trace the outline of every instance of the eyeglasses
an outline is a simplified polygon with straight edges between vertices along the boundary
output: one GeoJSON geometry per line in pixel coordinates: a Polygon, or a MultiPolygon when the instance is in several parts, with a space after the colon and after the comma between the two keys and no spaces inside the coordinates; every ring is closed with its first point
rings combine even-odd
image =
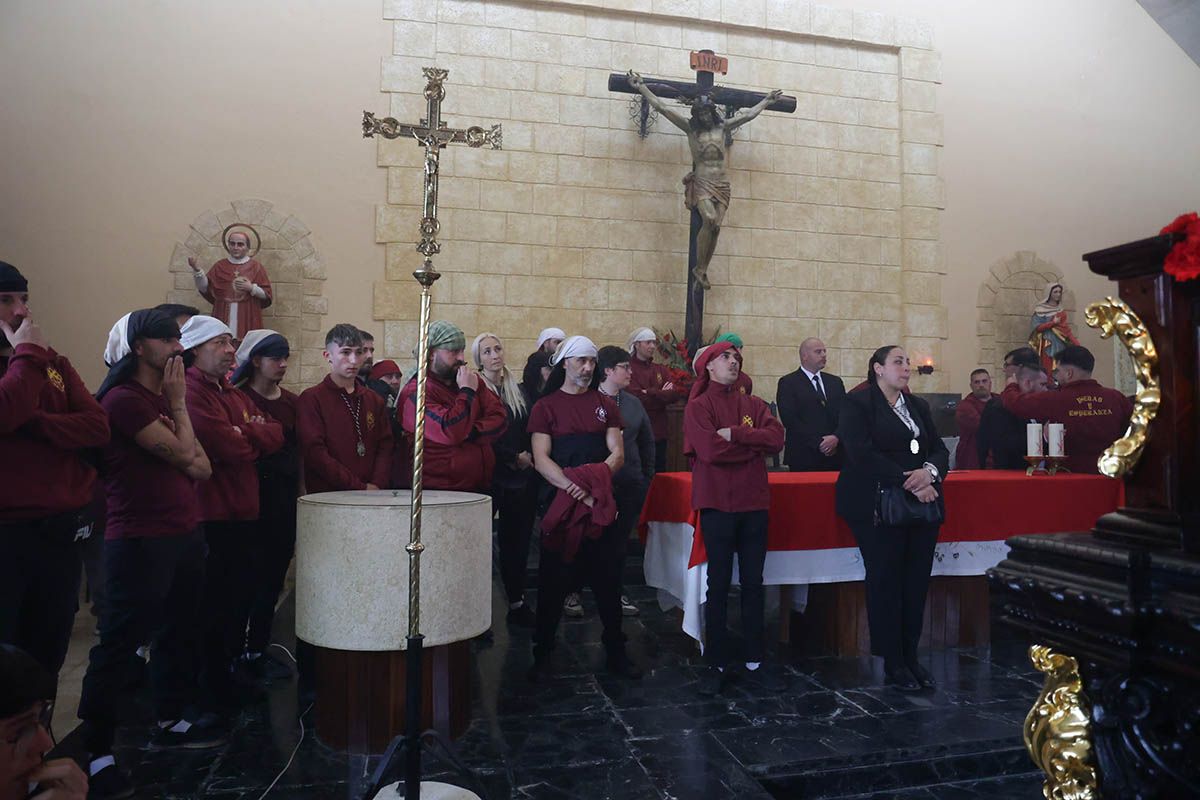
{"type": "Polygon", "coordinates": [[[11,737],[6,737],[4,741],[14,749],[14,754],[19,757],[25,754],[30,743],[36,736],[40,728],[49,731],[51,726],[54,706],[52,701],[42,701],[42,706],[36,718],[21,725],[11,737]]]}

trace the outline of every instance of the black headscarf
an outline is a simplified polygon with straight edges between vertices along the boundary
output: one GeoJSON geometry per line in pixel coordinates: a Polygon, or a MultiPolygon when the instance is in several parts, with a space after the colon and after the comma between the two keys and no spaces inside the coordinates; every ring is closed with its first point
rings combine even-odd
{"type": "Polygon", "coordinates": [[[0,644],[0,720],[26,712],[35,703],[52,700],[55,694],[55,681],[53,676],[36,660],[23,650],[8,644],[0,644]]]}
{"type": "Polygon", "coordinates": [[[133,350],[134,344],[139,338],[154,339],[178,339],[181,335],[180,330],[173,317],[157,309],[141,309],[131,313],[125,326],[124,347],[120,349],[121,355],[115,362],[109,364],[109,371],[96,394],[96,399],[100,400],[112,389],[124,383],[131,377],[137,366],[137,357],[133,350]]]}
{"type": "Polygon", "coordinates": [[[19,271],[16,267],[6,262],[0,261],[0,293],[24,293],[28,291],[28,283],[26,279],[19,271]]]}

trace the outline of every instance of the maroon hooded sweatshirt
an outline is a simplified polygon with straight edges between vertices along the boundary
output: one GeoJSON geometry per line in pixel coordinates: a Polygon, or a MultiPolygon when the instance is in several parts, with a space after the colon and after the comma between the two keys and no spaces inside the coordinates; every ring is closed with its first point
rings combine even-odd
{"type": "Polygon", "coordinates": [[[306,492],[311,493],[365,489],[368,482],[385,489],[389,486],[392,460],[393,438],[385,401],[376,393],[359,384],[353,394],[346,393],[327,375],[322,382],[304,391],[297,400],[297,429],[301,450],[306,492]],[[359,409],[359,420],[365,451],[360,457],[357,452],[358,435],[352,414],[346,404],[347,400],[359,409]]]}
{"type": "Polygon", "coordinates": [[[770,499],[765,458],[783,448],[785,433],[782,425],[762,399],[740,392],[737,383],[725,385],[710,381],[706,368],[707,363],[733,345],[722,341],[706,349],[697,363],[698,381],[693,390],[694,397],[685,408],[684,425],[688,454],[694,456],[692,478],[692,509],[713,509],[729,513],[769,509],[770,499]],[[723,428],[730,428],[731,440],[727,442],[716,432],[723,428]]]}

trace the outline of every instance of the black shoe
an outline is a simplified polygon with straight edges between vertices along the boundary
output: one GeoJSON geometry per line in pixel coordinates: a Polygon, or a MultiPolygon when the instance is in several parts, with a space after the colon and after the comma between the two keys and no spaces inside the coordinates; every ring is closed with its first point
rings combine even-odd
{"type": "Polygon", "coordinates": [[[904,692],[916,692],[921,690],[921,686],[910,670],[905,665],[891,668],[885,667],[885,684],[904,692]]]}
{"type": "Polygon", "coordinates": [[[515,608],[510,608],[506,615],[506,622],[511,626],[527,628],[534,628],[536,625],[536,613],[527,603],[523,603],[515,608]]]}
{"type": "Polygon", "coordinates": [[[481,646],[491,646],[494,642],[494,636],[491,627],[475,637],[472,641],[481,646]]]}
{"type": "Polygon", "coordinates": [[[787,681],[782,671],[777,665],[763,663],[755,670],[745,669],[745,675],[748,680],[769,691],[777,692],[784,691],[787,687],[787,681]]]}
{"type": "Polygon", "coordinates": [[[548,657],[544,659],[535,658],[534,662],[527,672],[527,679],[533,683],[541,683],[552,678],[552,673],[548,657]]]}
{"type": "Polygon", "coordinates": [[[114,763],[103,768],[88,778],[88,792],[87,797],[91,800],[117,800],[132,797],[135,793],[135,788],[128,776],[114,763]]]}
{"type": "Polygon", "coordinates": [[[606,665],[606,669],[610,674],[632,680],[638,680],[642,678],[644,673],[642,669],[626,655],[622,654],[621,655],[608,657],[606,665]]]}
{"type": "Polygon", "coordinates": [[[291,667],[264,653],[253,659],[244,659],[245,669],[253,678],[256,683],[269,683],[289,680],[295,675],[291,667]]]}
{"type": "Polygon", "coordinates": [[[720,693],[728,681],[728,673],[722,671],[716,667],[709,666],[705,668],[700,676],[697,688],[698,694],[708,697],[714,696],[720,693]]]}
{"type": "Polygon", "coordinates": [[[923,689],[934,689],[937,683],[931,673],[919,664],[910,661],[906,666],[923,689]]]}
{"type": "Polygon", "coordinates": [[[188,730],[182,733],[173,731],[169,728],[161,729],[156,733],[151,743],[151,749],[180,749],[191,750],[210,749],[220,747],[226,744],[227,737],[212,727],[193,724],[188,730]]]}

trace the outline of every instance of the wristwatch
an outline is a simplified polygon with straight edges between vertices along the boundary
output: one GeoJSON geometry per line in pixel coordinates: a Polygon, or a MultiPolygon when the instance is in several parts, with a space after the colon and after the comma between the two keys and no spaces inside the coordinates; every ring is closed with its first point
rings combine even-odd
{"type": "Polygon", "coordinates": [[[938,469],[933,464],[929,462],[925,462],[923,466],[931,475],[934,482],[938,482],[940,479],[940,475],[938,469]]]}

